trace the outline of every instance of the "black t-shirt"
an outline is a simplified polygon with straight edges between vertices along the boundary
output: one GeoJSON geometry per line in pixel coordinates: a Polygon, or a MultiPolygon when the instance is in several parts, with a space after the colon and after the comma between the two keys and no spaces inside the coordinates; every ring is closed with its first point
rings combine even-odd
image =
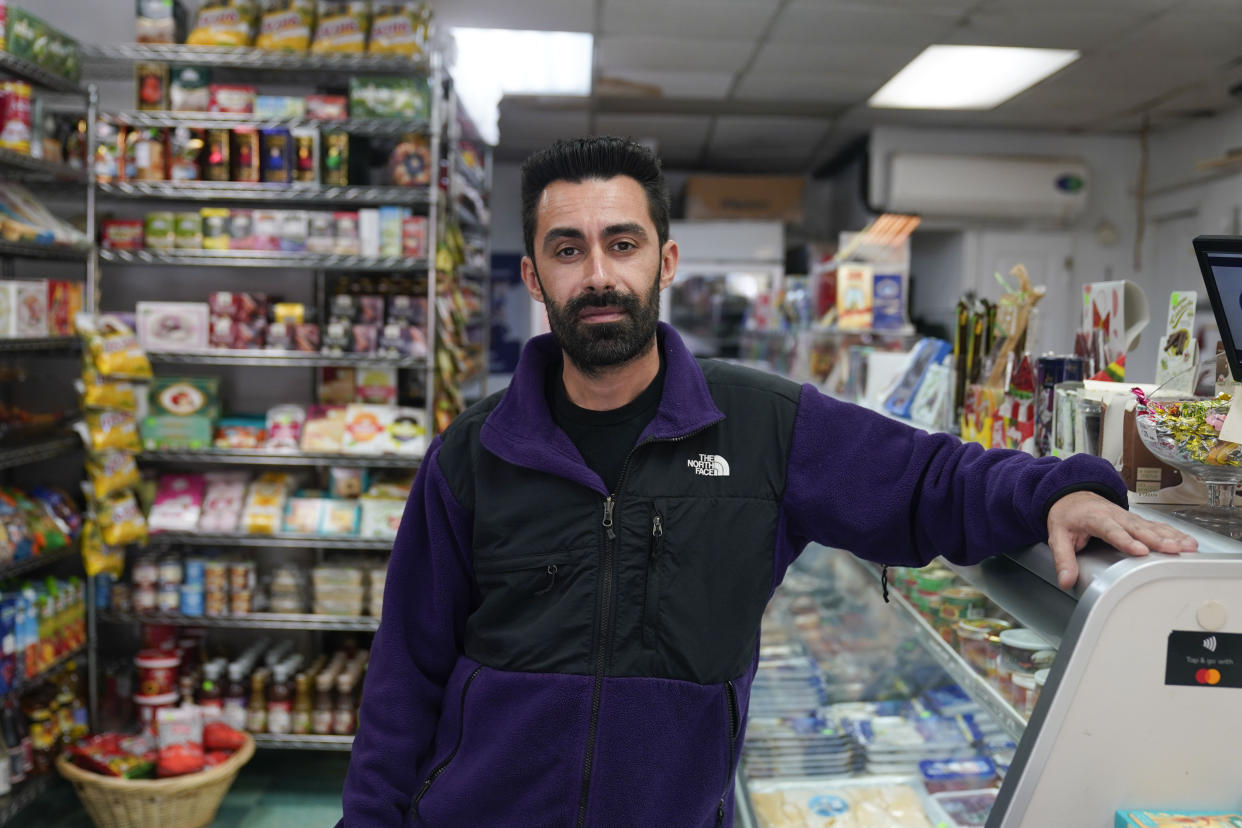
{"type": "Polygon", "coordinates": [[[563,382],[560,363],[549,367],[546,387],[553,420],[566,433],[582,455],[587,465],[601,477],[610,492],[615,492],[627,457],[644,429],[656,414],[662,394],[665,372],[664,356],[661,352],[659,372],[646,389],[631,402],[619,408],[608,411],[594,411],[582,408],[570,401],[563,382]]]}

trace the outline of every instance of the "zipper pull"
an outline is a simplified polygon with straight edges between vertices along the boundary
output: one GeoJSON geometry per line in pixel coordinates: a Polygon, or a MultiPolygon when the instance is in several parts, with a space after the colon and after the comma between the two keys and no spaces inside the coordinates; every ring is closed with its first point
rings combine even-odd
{"type": "Polygon", "coordinates": [[[547,566],[546,573],[549,579],[546,585],[535,593],[537,595],[542,595],[548,593],[554,586],[558,569],[557,565],[552,564],[547,566]]]}
{"type": "Polygon", "coordinates": [[[653,516],[652,527],[652,532],[651,557],[654,558],[658,556],[660,548],[660,540],[664,533],[661,515],[657,513],[653,516]]]}
{"type": "Polygon", "coordinates": [[[723,799],[718,803],[717,816],[717,826],[723,826],[725,819],[725,812],[724,801],[723,799]]]}
{"type": "Polygon", "coordinates": [[[602,523],[607,535],[610,540],[615,539],[615,534],[612,529],[613,525],[613,512],[615,505],[615,499],[610,495],[604,502],[604,515],[602,523]]]}

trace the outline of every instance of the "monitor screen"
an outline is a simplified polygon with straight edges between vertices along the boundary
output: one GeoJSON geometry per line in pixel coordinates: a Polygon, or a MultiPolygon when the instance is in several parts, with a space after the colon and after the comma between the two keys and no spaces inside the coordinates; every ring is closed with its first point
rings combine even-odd
{"type": "Polygon", "coordinates": [[[1242,380],[1242,363],[1239,358],[1242,347],[1242,237],[1200,236],[1194,240],[1195,252],[1217,323],[1232,376],[1236,380],[1242,380]]]}

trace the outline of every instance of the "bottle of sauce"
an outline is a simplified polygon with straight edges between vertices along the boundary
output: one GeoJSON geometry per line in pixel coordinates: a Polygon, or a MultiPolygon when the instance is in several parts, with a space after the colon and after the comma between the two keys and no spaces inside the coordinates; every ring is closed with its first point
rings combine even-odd
{"type": "Polygon", "coordinates": [[[214,709],[223,712],[223,693],[220,685],[221,671],[221,662],[210,662],[204,666],[204,676],[199,693],[199,702],[202,707],[214,709]]]}
{"type": "Polygon", "coordinates": [[[246,686],[244,682],[246,665],[241,662],[232,662],[228,668],[228,684],[225,690],[222,702],[224,722],[234,728],[240,730],[246,729],[247,723],[247,703],[246,686]]]}
{"type": "Polygon", "coordinates": [[[332,733],[334,715],[332,694],[334,674],[329,671],[324,671],[316,678],[316,696],[312,714],[312,730],[314,734],[324,735],[332,733]]]}
{"type": "Polygon", "coordinates": [[[354,734],[356,712],[353,698],[354,680],[353,674],[347,671],[339,676],[337,682],[337,702],[332,721],[332,732],[337,735],[350,735],[354,734]]]}
{"type": "Polygon", "coordinates": [[[264,670],[259,670],[254,673],[251,680],[251,692],[246,721],[246,730],[252,733],[267,733],[267,714],[266,681],[268,673],[264,670]]]}
{"type": "Polygon", "coordinates": [[[312,705],[310,676],[305,673],[299,673],[295,679],[295,698],[293,706],[292,723],[292,733],[299,735],[311,734],[312,720],[312,705]]]}
{"type": "Polygon", "coordinates": [[[2,725],[4,741],[7,753],[6,757],[7,761],[1,764],[6,764],[10,767],[7,776],[11,784],[18,784],[24,781],[26,777],[26,761],[22,741],[22,735],[14,705],[10,701],[5,703],[2,716],[2,725]]]}
{"type": "Polygon", "coordinates": [[[40,775],[48,773],[52,770],[57,744],[54,720],[50,711],[44,707],[38,707],[30,711],[29,718],[33,755],[34,773],[40,775]]]}
{"type": "Polygon", "coordinates": [[[292,729],[292,713],[293,699],[288,680],[288,673],[284,664],[277,664],[273,670],[273,681],[268,694],[268,707],[267,728],[269,733],[276,734],[289,734],[292,729]]]}

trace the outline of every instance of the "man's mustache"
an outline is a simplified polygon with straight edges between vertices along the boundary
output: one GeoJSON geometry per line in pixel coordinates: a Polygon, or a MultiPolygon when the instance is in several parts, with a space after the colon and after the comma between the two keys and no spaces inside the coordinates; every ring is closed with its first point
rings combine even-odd
{"type": "Polygon", "coordinates": [[[599,293],[585,293],[567,302],[565,309],[566,313],[576,316],[584,309],[595,307],[617,307],[631,314],[635,313],[640,308],[640,302],[636,295],[629,293],[623,293],[613,290],[607,290],[599,293]]]}

